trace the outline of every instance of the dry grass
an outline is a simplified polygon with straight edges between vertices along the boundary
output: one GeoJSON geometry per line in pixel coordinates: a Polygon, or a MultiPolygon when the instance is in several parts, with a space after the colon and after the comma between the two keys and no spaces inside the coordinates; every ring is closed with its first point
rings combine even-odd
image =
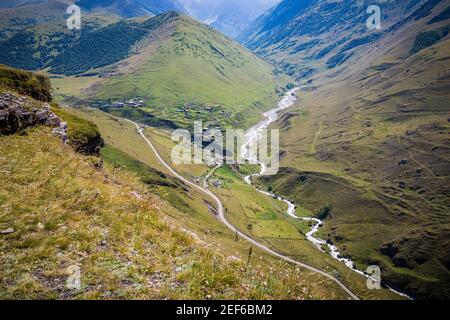
{"type": "Polygon", "coordinates": [[[181,298],[194,299],[213,298],[274,299],[343,298],[339,291],[330,290],[329,282],[319,279],[315,282],[304,280],[312,277],[298,269],[280,262],[260,263],[254,256],[249,269],[245,261],[216,253],[196,237],[169,225],[164,218],[164,212],[176,210],[149,193],[147,188],[134,175],[107,166],[100,168],[98,158],[81,156],[52,137],[48,128],[36,128],[23,135],[6,136],[0,137],[0,229],[14,228],[14,233],[0,236],[0,298],[25,299],[142,299],[181,298]],[[81,290],[69,290],[65,284],[68,277],[68,267],[78,265],[81,269],[81,290]]]}

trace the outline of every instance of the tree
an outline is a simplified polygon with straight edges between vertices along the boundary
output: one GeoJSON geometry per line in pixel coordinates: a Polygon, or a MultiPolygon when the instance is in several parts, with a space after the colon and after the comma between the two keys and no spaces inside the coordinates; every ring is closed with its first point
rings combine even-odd
{"type": "Polygon", "coordinates": [[[326,204],[325,206],[316,213],[316,217],[321,220],[325,220],[328,216],[331,216],[332,212],[332,205],[330,204],[326,204]]]}

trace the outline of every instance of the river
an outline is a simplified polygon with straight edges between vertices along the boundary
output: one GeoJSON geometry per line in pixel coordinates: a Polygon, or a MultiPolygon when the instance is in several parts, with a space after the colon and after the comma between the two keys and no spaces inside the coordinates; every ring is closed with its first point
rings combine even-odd
{"type": "MultiPolygon", "coordinates": [[[[254,153],[249,146],[257,142],[257,141],[262,135],[262,131],[268,129],[270,125],[277,120],[280,112],[292,106],[297,100],[297,94],[300,89],[301,88],[297,87],[286,93],[282,100],[278,103],[277,107],[265,113],[262,121],[248,130],[245,136],[245,142],[241,150],[243,157],[251,163],[258,163],[261,167],[261,171],[253,175],[244,177],[245,182],[252,185],[252,178],[263,175],[266,171],[266,165],[258,160],[257,154],[254,153]]],[[[277,199],[286,203],[288,207],[287,214],[292,218],[305,221],[312,223],[312,229],[306,234],[306,238],[316,246],[321,251],[325,253],[324,246],[327,246],[329,254],[335,259],[343,263],[349,268],[358,273],[367,277],[368,275],[362,271],[355,268],[354,263],[351,259],[342,257],[338,247],[326,241],[315,236],[324,222],[314,217],[300,217],[296,215],[296,205],[290,201],[280,196],[272,193],[255,188],[261,193],[277,199]]]]}
{"type": "MultiPolygon", "coordinates": [[[[247,183],[252,185],[252,178],[263,175],[266,171],[266,165],[258,161],[257,154],[254,153],[249,146],[257,142],[257,140],[261,138],[262,131],[268,129],[270,125],[277,120],[280,112],[292,106],[297,100],[297,94],[300,89],[301,88],[297,87],[295,89],[289,90],[278,104],[277,107],[263,114],[264,118],[263,120],[248,130],[245,136],[245,141],[241,151],[245,159],[252,163],[258,162],[261,167],[260,173],[244,177],[244,179],[247,183]]],[[[353,261],[347,258],[342,257],[337,247],[319,238],[315,237],[315,235],[319,230],[323,223],[321,220],[311,217],[300,217],[296,215],[296,205],[290,201],[275,194],[261,190],[256,188],[259,192],[271,197],[277,198],[278,200],[286,203],[288,207],[287,214],[294,219],[298,219],[312,223],[313,225],[311,229],[306,235],[307,239],[315,245],[319,250],[324,251],[323,246],[328,246],[329,252],[332,257],[344,263],[346,266],[359,273],[365,275],[362,271],[355,269],[353,261]]]]}
{"type": "MultiPolygon", "coordinates": [[[[249,146],[257,142],[262,136],[262,132],[278,119],[280,112],[292,106],[297,100],[297,94],[300,90],[300,86],[288,91],[275,108],[263,114],[264,118],[263,120],[248,130],[245,136],[245,142],[241,148],[241,152],[244,158],[251,163],[258,163],[261,167],[260,172],[243,178],[247,184],[253,185],[251,178],[261,176],[266,172],[267,168],[266,164],[258,161],[258,157],[249,146]]],[[[324,222],[314,217],[300,217],[296,215],[296,205],[292,202],[276,194],[262,190],[254,186],[257,191],[261,193],[279,200],[286,203],[288,207],[287,211],[287,215],[295,219],[301,220],[312,223],[311,230],[306,234],[306,238],[317,247],[320,251],[325,252],[324,246],[328,247],[328,253],[335,259],[343,263],[355,272],[368,278],[371,278],[368,274],[355,268],[354,262],[350,259],[342,256],[337,246],[315,236],[324,222]]],[[[399,295],[412,300],[412,298],[405,294],[387,286],[388,289],[399,295]]]]}

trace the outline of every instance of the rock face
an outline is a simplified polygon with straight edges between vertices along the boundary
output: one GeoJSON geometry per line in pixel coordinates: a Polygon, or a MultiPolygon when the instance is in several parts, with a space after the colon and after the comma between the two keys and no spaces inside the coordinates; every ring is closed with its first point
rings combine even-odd
{"type": "Polygon", "coordinates": [[[60,126],[61,122],[60,118],[53,113],[50,109],[50,105],[47,103],[43,103],[35,101],[26,97],[10,93],[0,94],[0,134],[10,134],[19,132],[29,127],[39,125],[60,126]]]}
{"type": "Polygon", "coordinates": [[[59,137],[60,137],[64,144],[66,144],[68,141],[68,126],[67,122],[60,122],[59,127],[53,129],[53,134],[59,137]]]}
{"type": "Polygon", "coordinates": [[[10,228],[0,231],[0,234],[5,235],[11,234],[15,232],[16,231],[12,228],[10,228]]]}

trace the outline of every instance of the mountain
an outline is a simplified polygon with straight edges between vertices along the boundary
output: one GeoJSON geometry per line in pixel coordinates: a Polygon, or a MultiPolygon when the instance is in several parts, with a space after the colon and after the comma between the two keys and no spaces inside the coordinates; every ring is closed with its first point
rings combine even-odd
{"type": "Polygon", "coordinates": [[[294,1],[286,0],[260,18],[240,38],[243,43],[263,57],[277,64],[299,80],[302,85],[299,102],[281,116],[276,125],[281,129],[282,169],[279,175],[260,179],[266,185],[270,185],[274,191],[293,200],[306,210],[317,213],[326,206],[332,209],[332,215],[326,218],[321,236],[343,249],[343,255],[351,258],[362,271],[372,264],[381,265],[383,282],[418,299],[444,299],[450,297],[450,265],[445,253],[449,250],[449,167],[450,132],[449,128],[450,56],[450,10],[448,1],[431,0],[417,1],[294,1]],[[379,4],[382,10],[382,30],[369,30],[366,26],[368,5],[379,4]]]}
{"type": "Polygon", "coordinates": [[[146,107],[130,110],[126,108],[112,110],[112,111],[141,119],[146,118],[153,123],[162,118],[184,126],[191,124],[195,117],[200,116],[203,120],[229,124],[233,123],[246,127],[259,118],[259,112],[253,112],[249,115],[249,110],[265,110],[275,103],[285,86],[287,78],[276,74],[271,65],[211,28],[188,17],[175,12],[171,12],[141,21],[121,21],[82,35],[70,48],[47,63],[50,73],[66,75],[64,77],[54,76],[52,80],[55,86],[57,94],[66,98],[75,97],[83,103],[87,102],[106,106],[109,100],[120,100],[140,97],[146,102],[146,107]],[[80,79],[84,80],[81,86],[80,79]]]}
{"type": "Polygon", "coordinates": [[[142,15],[156,15],[170,11],[175,11],[186,14],[215,28],[229,37],[234,38],[240,34],[255,19],[261,14],[278,2],[280,0],[248,0],[244,1],[236,0],[128,0],[124,1],[120,0],[111,1],[105,0],[78,0],[77,3],[82,7],[88,10],[96,9],[107,10],[125,17],[134,17],[142,15]]]}
{"type": "MultiPolygon", "coordinates": [[[[185,14],[212,26],[229,37],[234,38],[250,25],[251,22],[268,9],[281,0],[248,0],[244,1],[234,0],[77,0],[76,4],[80,6],[83,12],[94,12],[111,13],[126,18],[156,15],[170,11],[175,11],[185,14]]],[[[63,2],[67,6],[72,2],[64,0],[7,0],[0,3],[0,9],[7,8],[25,7],[35,4],[42,4],[54,2],[63,2]]]]}
{"type": "MultiPolygon", "coordinates": [[[[308,0],[304,1],[286,0],[260,17],[244,32],[237,39],[246,46],[260,55],[283,66],[286,71],[299,78],[309,75],[324,68],[332,68],[349,59],[353,60],[358,58],[356,54],[363,55],[361,49],[377,42],[378,39],[397,31],[403,26],[411,24],[419,19],[434,13],[435,7],[445,6],[445,1],[441,0],[397,1],[353,1],[349,0],[339,1],[308,0]],[[367,28],[366,23],[370,15],[366,11],[370,5],[379,5],[382,9],[382,29],[373,31],[367,28]]],[[[431,23],[424,26],[424,30],[433,30],[436,25],[431,23]]],[[[448,18],[448,12],[444,12],[440,19],[448,18]]]]}
{"type": "Polygon", "coordinates": [[[280,35],[279,38],[287,38],[286,32],[293,34],[293,32],[288,30],[283,31],[282,29],[293,23],[295,19],[309,9],[316,0],[295,1],[291,0],[292,1],[282,1],[277,5],[254,21],[250,27],[242,33],[242,35],[238,38],[243,42],[254,48],[257,48],[258,44],[263,44],[258,41],[259,40],[266,43],[275,41],[277,40],[270,37],[277,37],[276,33],[280,31],[284,33],[284,35],[280,35]]]}
{"type": "Polygon", "coordinates": [[[48,0],[3,0],[0,4],[0,9],[7,8],[12,8],[19,7],[23,6],[37,3],[41,2],[45,2],[48,0]]]}
{"type": "Polygon", "coordinates": [[[29,5],[56,2],[64,2],[68,5],[73,4],[79,5],[84,10],[100,10],[112,12],[120,15],[124,17],[133,17],[143,15],[153,15],[162,13],[173,10],[183,12],[184,10],[183,5],[178,1],[182,0],[73,0],[3,0],[0,4],[0,8],[10,8],[23,7],[29,5]]]}
{"type": "MultiPolygon", "coordinates": [[[[259,112],[252,112],[248,117],[248,110],[265,110],[275,103],[287,82],[287,77],[279,76],[271,65],[213,29],[186,16],[171,12],[151,18],[147,17],[124,19],[105,10],[97,10],[102,2],[90,2],[92,8],[84,14],[81,32],[71,31],[65,27],[65,10],[67,5],[65,1],[56,0],[21,7],[0,10],[0,16],[5,27],[0,35],[0,63],[29,70],[46,70],[54,74],[51,79],[55,84],[57,96],[71,100],[75,95],[78,102],[91,104],[106,105],[109,99],[130,99],[140,95],[150,107],[145,110],[133,110],[132,115],[137,119],[148,118],[151,123],[174,127],[173,120],[179,125],[186,125],[195,114],[180,119],[179,115],[185,104],[193,104],[198,108],[208,105],[207,110],[214,108],[213,112],[201,112],[202,120],[233,124],[246,127],[260,118],[259,112]]],[[[124,109],[122,113],[131,111],[124,109]]]]}

